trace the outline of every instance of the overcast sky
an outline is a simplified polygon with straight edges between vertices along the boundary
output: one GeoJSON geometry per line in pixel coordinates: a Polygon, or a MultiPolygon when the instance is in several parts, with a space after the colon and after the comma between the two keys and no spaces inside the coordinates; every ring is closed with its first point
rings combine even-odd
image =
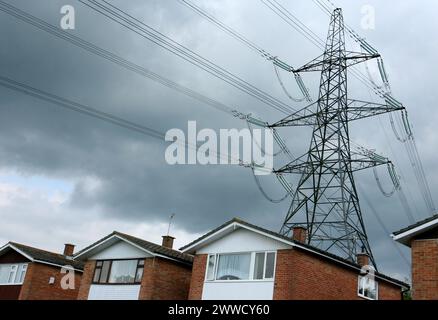
{"type": "MultiPolygon", "coordinates": [[[[169,166],[164,160],[167,143],[75,113],[0,86],[0,243],[11,240],[58,251],[69,241],[81,248],[114,230],[128,233],[159,243],[166,232],[169,214],[176,213],[171,233],[177,237],[176,244],[181,246],[203,233],[236,216],[266,228],[279,231],[290,202],[271,204],[260,194],[248,169],[232,166],[169,166]]],[[[196,120],[200,128],[243,128],[245,124],[199,102],[126,70],[55,37],[0,12],[0,75],[116,115],[164,132],[175,127],[187,131],[187,120],[196,120]]],[[[438,49],[436,39],[438,2],[429,0],[351,1],[334,1],[344,9],[345,21],[368,40],[384,57],[395,96],[407,106],[433,197],[437,190],[438,165],[435,154],[438,136],[436,129],[437,71],[436,53],[438,49]],[[363,5],[373,5],[376,15],[376,26],[372,31],[361,28],[363,5]]],[[[74,0],[29,1],[16,0],[7,2],[58,27],[61,17],[60,8],[67,3],[76,8],[76,29],[69,32],[212,98],[272,122],[280,119],[283,115],[133,33],[74,0]]],[[[271,64],[191,11],[176,0],[109,0],[137,18],[249,82],[296,108],[305,106],[289,101],[282,91],[271,64]]],[[[312,44],[256,0],[193,0],[198,4],[266,50],[297,67],[322,54],[312,44]]],[[[371,245],[382,272],[403,278],[410,275],[408,267],[362,197],[369,197],[389,232],[395,231],[409,224],[398,197],[386,198],[378,191],[372,171],[356,174],[364,217],[371,245]]],[[[394,138],[387,115],[354,124],[351,128],[352,139],[395,160],[416,219],[425,219],[429,214],[420,195],[403,145],[394,138]]],[[[278,0],[322,38],[326,37],[329,20],[312,1],[278,0]]],[[[311,132],[298,127],[280,131],[294,155],[305,153],[311,132]]],[[[280,199],[283,191],[273,177],[263,177],[262,181],[270,195],[280,199]]],[[[349,94],[351,98],[377,99],[352,79],[349,94]]],[[[313,97],[318,93],[318,75],[304,77],[313,97]]],[[[283,74],[285,83],[295,95],[299,95],[290,76],[283,74]]],[[[379,170],[384,186],[391,189],[385,170],[379,170]]],[[[409,257],[409,250],[400,246],[404,254],[409,257]]]]}

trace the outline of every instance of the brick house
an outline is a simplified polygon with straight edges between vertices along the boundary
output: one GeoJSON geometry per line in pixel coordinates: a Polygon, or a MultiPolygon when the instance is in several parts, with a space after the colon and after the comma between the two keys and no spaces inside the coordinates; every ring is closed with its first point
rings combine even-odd
{"type": "Polygon", "coordinates": [[[163,244],[159,245],[125,234],[116,231],[79,252],[75,255],[75,259],[85,262],[85,266],[78,297],[81,300],[186,300],[188,296],[193,258],[192,256],[172,249],[174,237],[163,236],[163,244]]]}
{"type": "Polygon", "coordinates": [[[415,300],[438,300],[438,215],[434,216],[391,234],[394,240],[411,248],[412,264],[412,298],[415,300]]]}
{"type": "Polygon", "coordinates": [[[233,219],[182,248],[182,252],[195,255],[193,266],[189,300],[214,300],[233,299],[256,300],[372,300],[401,300],[403,291],[409,287],[405,283],[376,272],[373,278],[369,273],[368,257],[362,254],[358,256],[358,262],[352,262],[305,244],[307,231],[302,228],[295,229],[293,238],[286,237],[274,232],[261,228],[238,219],[233,219]]]}
{"type": "Polygon", "coordinates": [[[74,246],[69,244],[65,246],[64,253],[60,254],[51,252],[12,242],[10,242],[0,248],[0,300],[76,300],[81,277],[83,270],[83,264],[72,259],[74,246]]]}

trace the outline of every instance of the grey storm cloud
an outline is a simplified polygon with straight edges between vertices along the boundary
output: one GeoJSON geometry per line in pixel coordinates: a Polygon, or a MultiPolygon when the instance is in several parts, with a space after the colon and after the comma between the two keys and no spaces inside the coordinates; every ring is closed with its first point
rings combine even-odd
{"type": "MultiPolygon", "coordinates": [[[[172,211],[178,214],[178,226],[190,232],[199,233],[214,227],[235,216],[275,230],[279,230],[289,203],[273,204],[265,200],[257,189],[250,171],[244,168],[227,166],[169,166],[164,159],[166,143],[20,94],[0,87],[0,167],[22,173],[76,181],[68,205],[75,211],[99,206],[109,217],[138,222],[164,222],[172,211]],[[97,182],[91,190],[88,184],[90,177],[97,182]]],[[[155,129],[164,132],[172,128],[186,129],[188,120],[197,120],[199,128],[243,128],[245,124],[240,121],[111,63],[0,12],[0,35],[3,44],[0,48],[0,75],[7,77],[155,129]]],[[[438,48],[434,33],[438,26],[434,14],[438,8],[438,4],[431,1],[344,1],[336,2],[343,8],[346,22],[363,34],[384,56],[395,94],[408,108],[433,195],[437,189],[437,168],[435,149],[438,137],[434,125],[438,119],[434,106],[437,99],[436,76],[437,66],[435,56],[438,48]],[[376,30],[361,30],[361,8],[369,3],[376,8],[376,30]]],[[[190,88],[245,112],[250,112],[268,121],[279,120],[283,115],[100,15],[77,1],[70,1],[76,10],[76,29],[69,32],[190,88]]],[[[176,1],[141,0],[123,1],[111,1],[146,23],[253,84],[286,102],[271,65],[176,1]]],[[[259,1],[248,0],[230,1],[207,0],[198,3],[264,48],[296,66],[306,63],[321,53],[310,43],[271,12],[259,1]]],[[[415,191],[417,187],[402,145],[395,140],[386,117],[352,125],[352,136],[355,141],[395,158],[402,167],[406,184],[415,191]]],[[[379,193],[371,172],[357,174],[360,192],[365,192],[389,230],[394,231],[409,224],[397,197],[387,199],[379,193]]],[[[364,216],[372,246],[383,270],[406,275],[408,271],[385,232],[371,213],[366,202],[362,201],[364,216]]],[[[281,1],[322,38],[326,36],[329,20],[312,1],[281,1]]],[[[54,25],[59,25],[60,9],[66,1],[20,1],[9,3],[54,25]]],[[[280,131],[296,156],[306,152],[311,131],[294,128],[280,131]]],[[[408,196],[417,219],[428,215],[417,190],[408,196]]],[[[280,198],[283,191],[271,176],[261,179],[270,195],[280,198]]],[[[350,96],[370,99],[369,93],[352,80],[350,96]]],[[[317,94],[318,74],[304,78],[313,95],[317,94]]],[[[283,74],[286,84],[294,90],[294,83],[283,74]]],[[[388,187],[390,179],[383,179],[388,187]]]]}

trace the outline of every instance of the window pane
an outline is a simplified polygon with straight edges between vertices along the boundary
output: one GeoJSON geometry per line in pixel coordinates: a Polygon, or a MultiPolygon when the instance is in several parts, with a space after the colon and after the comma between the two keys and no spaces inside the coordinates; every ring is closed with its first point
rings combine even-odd
{"type": "Polygon", "coordinates": [[[207,280],[210,281],[214,280],[215,265],[216,257],[215,255],[210,255],[208,259],[207,276],[207,280]]]}
{"type": "Polygon", "coordinates": [[[248,280],[249,278],[251,255],[250,253],[246,254],[242,254],[220,255],[219,257],[217,275],[217,280],[248,280]]]}
{"type": "Polygon", "coordinates": [[[102,267],[102,261],[97,261],[96,263],[96,267],[102,267]]]}
{"type": "Polygon", "coordinates": [[[102,283],[107,283],[107,281],[109,270],[111,263],[110,261],[104,261],[102,265],[102,268],[99,282],[102,283]]]}
{"type": "Polygon", "coordinates": [[[138,265],[140,266],[144,266],[144,262],[145,262],[142,258],[140,261],[139,259],[138,265]]]}
{"type": "Polygon", "coordinates": [[[141,283],[143,275],[143,270],[145,270],[141,267],[142,268],[138,268],[136,273],[135,282],[137,283],[141,283]]]}
{"type": "Polygon", "coordinates": [[[97,283],[98,282],[99,282],[101,271],[101,269],[100,268],[96,268],[95,270],[94,279],[93,277],[93,282],[97,283]]]}
{"type": "Polygon", "coordinates": [[[113,260],[109,279],[109,283],[133,283],[135,279],[136,272],[138,260],[127,260],[125,261],[114,261],[113,260]]]}
{"type": "Polygon", "coordinates": [[[2,264],[4,265],[0,265],[0,284],[7,284],[8,282],[10,270],[10,265],[8,264],[2,264]]]}
{"type": "Polygon", "coordinates": [[[255,259],[254,278],[255,279],[259,279],[257,280],[263,279],[264,271],[265,254],[264,252],[262,253],[256,253],[255,259]]]}
{"type": "Polygon", "coordinates": [[[8,280],[8,283],[14,283],[17,271],[17,265],[11,265],[10,268],[8,280]]]}
{"type": "Polygon", "coordinates": [[[25,276],[27,269],[27,264],[23,264],[22,266],[21,264],[21,269],[18,279],[17,278],[18,283],[23,283],[24,281],[25,276]]]}
{"type": "Polygon", "coordinates": [[[268,254],[267,252],[266,263],[265,278],[267,279],[271,279],[274,277],[275,263],[275,253],[273,252],[269,252],[268,254]]]}
{"type": "Polygon", "coordinates": [[[368,277],[360,277],[359,280],[359,294],[371,299],[377,299],[377,293],[378,283],[374,280],[368,277]]]}

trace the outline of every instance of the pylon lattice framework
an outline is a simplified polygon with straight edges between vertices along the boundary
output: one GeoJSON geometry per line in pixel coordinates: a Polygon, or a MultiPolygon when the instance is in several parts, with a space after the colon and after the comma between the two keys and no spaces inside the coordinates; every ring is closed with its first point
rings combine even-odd
{"type": "Polygon", "coordinates": [[[292,173],[301,175],[291,205],[280,233],[287,235],[297,226],[304,226],[308,233],[308,243],[324,250],[338,254],[354,262],[357,254],[363,252],[369,255],[373,264],[377,269],[376,263],[369,244],[353,175],[355,171],[391,163],[386,159],[369,153],[352,151],[350,144],[349,122],[385,113],[397,111],[405,108],[348,99],[347,91],[347,69],[352,66],[381,56],[377,54],[366,54],[346,51],[345,42],[344,22],[341,9],[336,9],[332,15],[324,54],[293,72],[297,73],[321,71],[319,98],[315,103],[272,125],[271,127],[279,127],[313,125],[313,131],[309,152],[276,171],[277,174],[292,173]],[[296,221],[299,217],[303,221],[296,221]],[[310,111],[316,107],[316,111],[310,111]]]}

